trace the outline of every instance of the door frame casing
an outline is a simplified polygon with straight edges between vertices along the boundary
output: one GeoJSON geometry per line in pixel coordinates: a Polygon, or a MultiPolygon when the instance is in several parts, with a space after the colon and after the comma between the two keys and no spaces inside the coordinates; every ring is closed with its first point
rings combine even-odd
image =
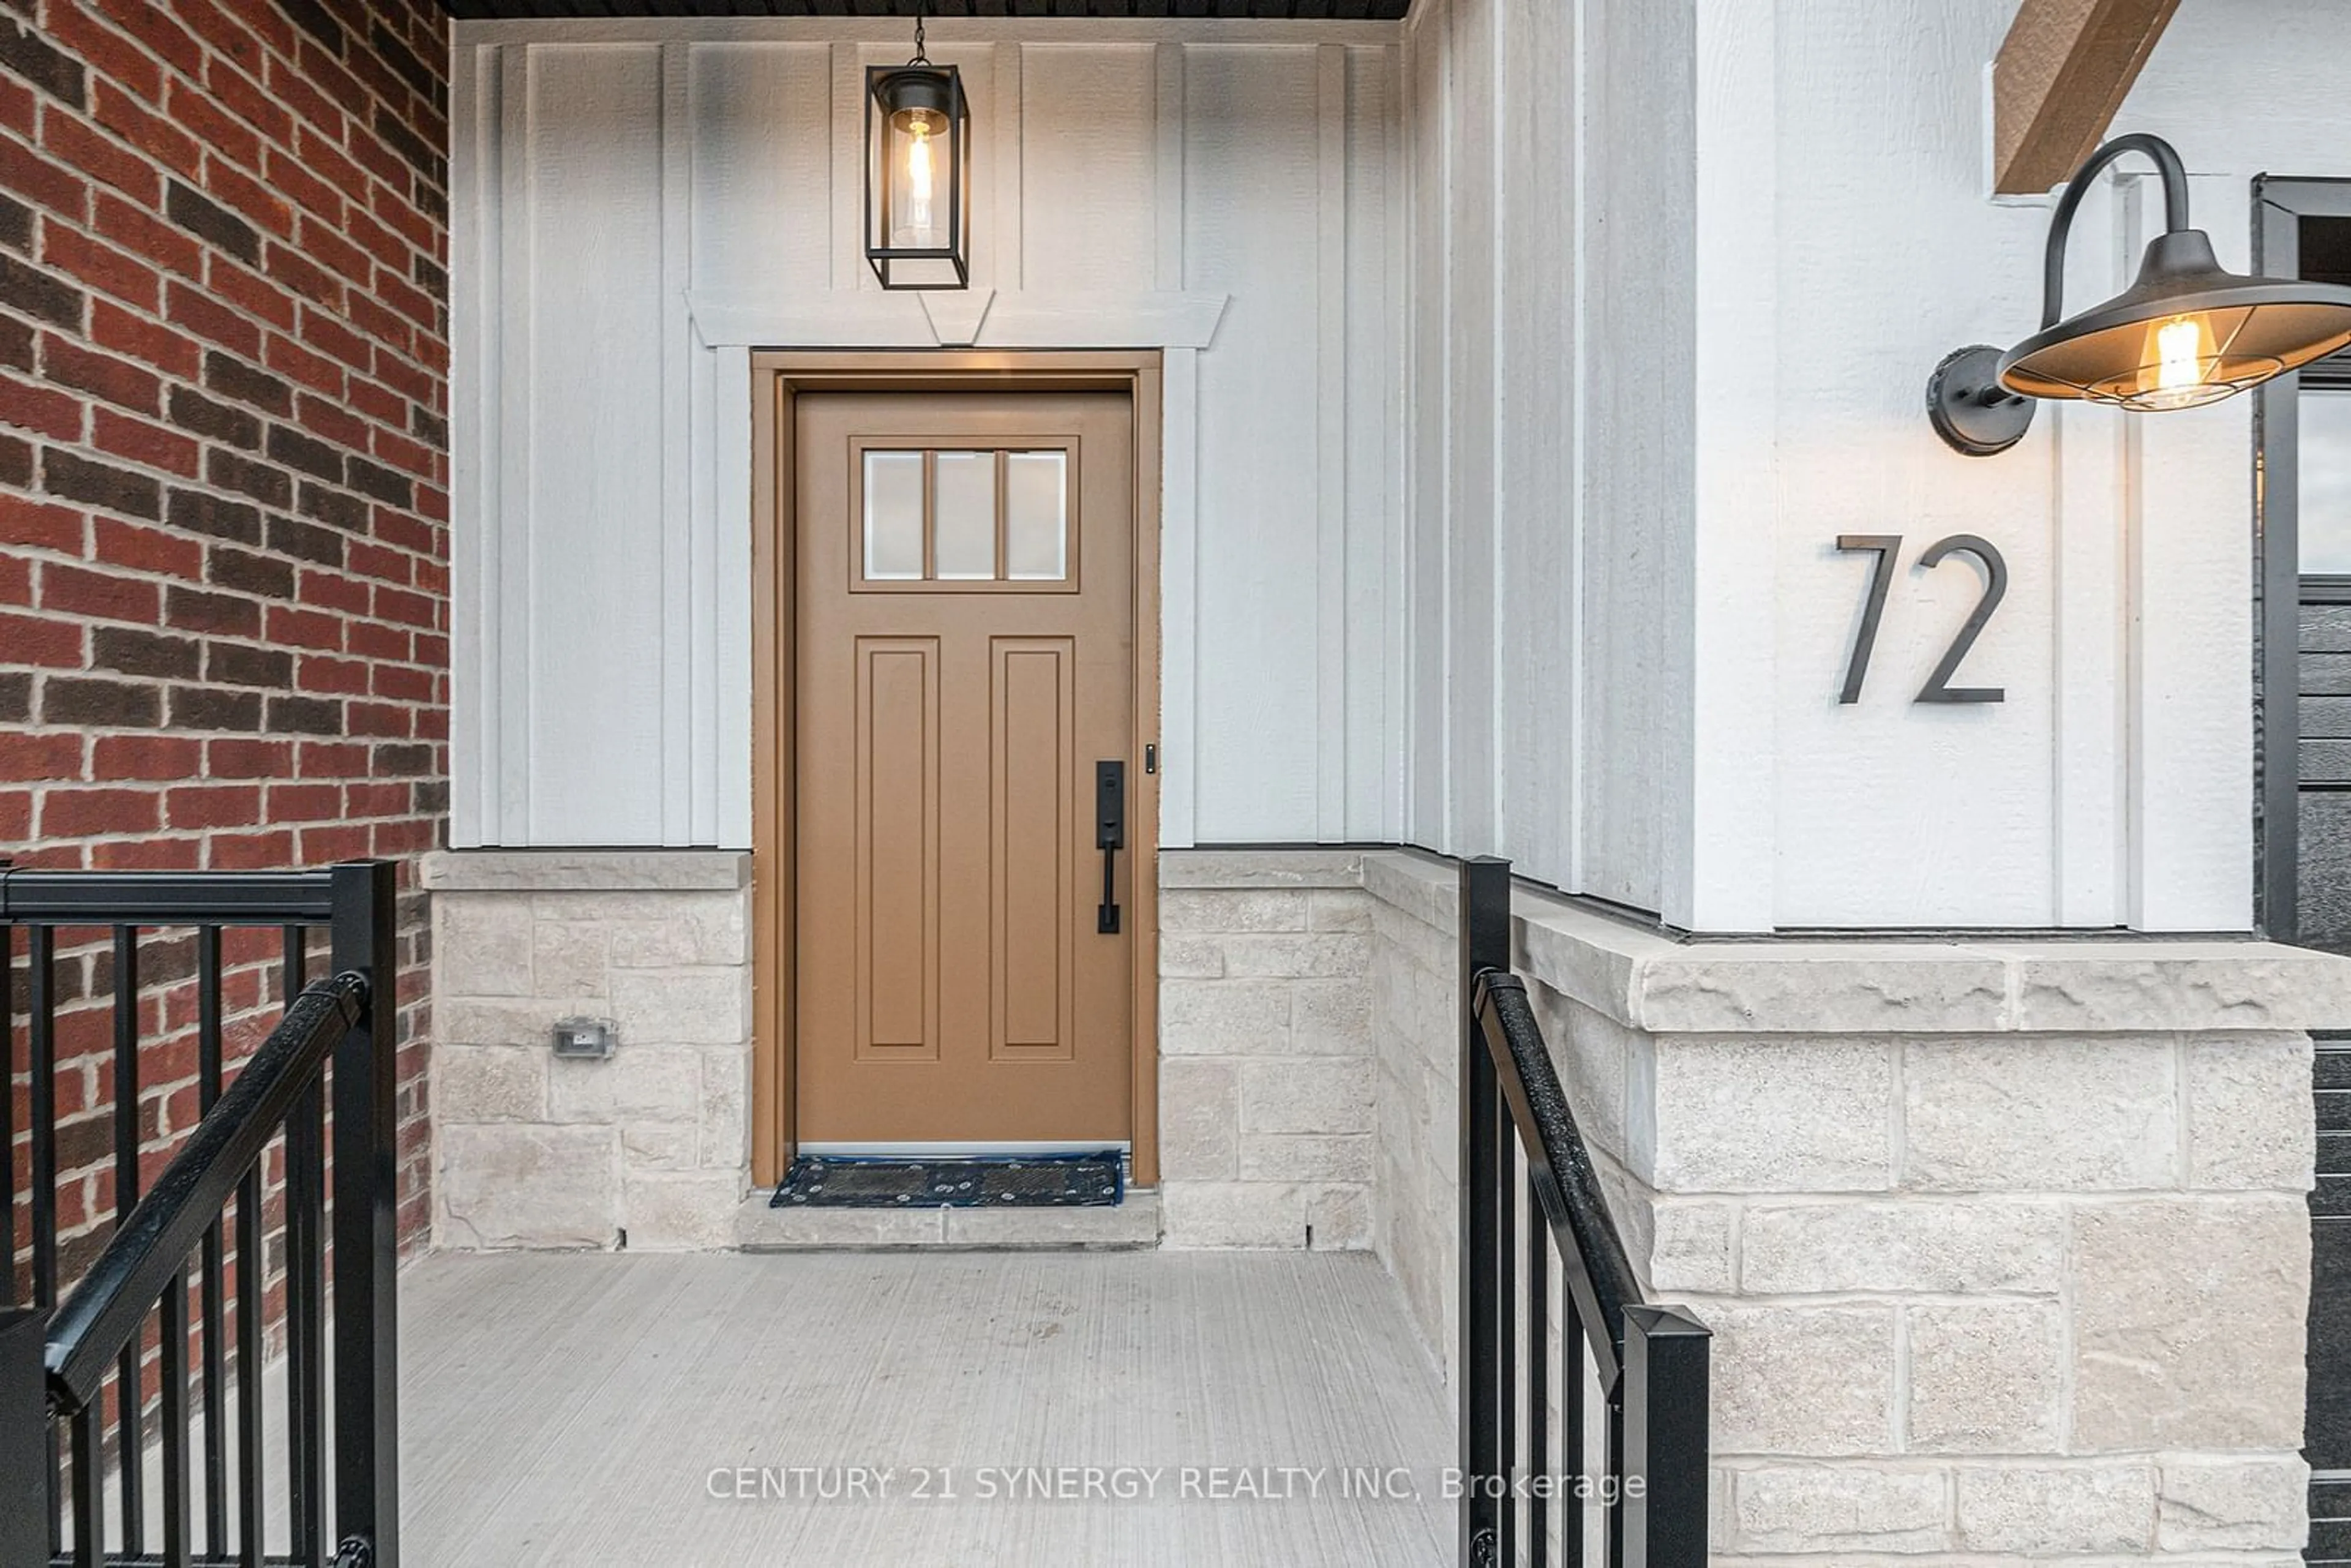
{"type": "Polygon", "coordinates": [[[753,350],[752,622],[753,678],[753,1180],[763,1187],[780,1181],[795,1149],[795,896],[797,630],[796,401],[805,392],[1111,392],[1129,397],[1133,422],[1133,733],[1129,739],[1132,856],[1130,1131],[1134,1181],[1144,1187],[1157,1184],[1157,870],[1160,778],[1141,766],[1144,747],[1156,745],[1160,716],[1160,525],[1163,357],[1159,350],[753,350]]]}
{"type": "MultiPolygon", "coordinates": [[[[2254,392],[2253,474],[2256,615],[2255,706],[2258,779],[2254,812],[2256,930],[2272,940],[2291,943],[2299,938],[2298,902],[2300,829],[2299,622],[2305,585],[2299,561],[2299,399],[2304,384],[2341,386],[2351,377],[2351,366],[2340,353],[2264,383],[2254,392]]],[[[2262,176],[2252,181],[2252,273],[2300,277],[2300,223],[2305,217],[2351,218],[2351,179],[2262,176]]]]}

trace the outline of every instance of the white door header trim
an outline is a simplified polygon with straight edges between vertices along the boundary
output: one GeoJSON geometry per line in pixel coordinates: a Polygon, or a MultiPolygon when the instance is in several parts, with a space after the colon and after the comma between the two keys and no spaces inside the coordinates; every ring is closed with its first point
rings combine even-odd
{"type": "Polygon", "coordinates": [[[700,340],[707,347],[778,348],[1203,349],[1210,345],[1229,299],[1229,294],[1188,292],[1015,291],[981,287],[950,292],[830,291],[790,299],[702,289],[686,291],[688,310],[700,340]]]}

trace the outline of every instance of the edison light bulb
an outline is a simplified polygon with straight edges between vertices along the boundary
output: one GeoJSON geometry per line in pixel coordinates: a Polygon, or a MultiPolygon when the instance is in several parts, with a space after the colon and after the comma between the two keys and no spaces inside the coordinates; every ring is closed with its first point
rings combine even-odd
{"type": "Polygon", "coordinates": [[[2209,320],[2202,315],[2181,315],[2157,321],[2148,328],[2142,350],[2135,393],[2129,400],[2134,405],[2151,410],[2188,408],[2225,394],[2229,389],[2214,387],[2208,379],[2215,364],[2209,320]]]}
{"type": "Polygon", "coordinates": [[[928,231],[932,226],[932,211],[934,186],[933,153],[929,128],[925,121],[918,120],[913,128],[908,148],[909,210],[909,226],[919,231],[928,231]]]}
{"type": "Polygon", "coordinates": [[[2199,353],[2200,335],[2198,322],[2192,318],[2179,318],[2160,325],[2157,333],[2159,360],[2158,391],[2180,392],[2201,384],[2205,377],[2199,353]]]}
{"type": "Polygon", "coordinates": [[[896,124],[905,145],[893,174],[892,246],[904,249],[936,249],[946,243],[940,230],[935,199],[939,152],[937,134],[944,121],[925,110],[912,110],[901,116],[896,124]]]}

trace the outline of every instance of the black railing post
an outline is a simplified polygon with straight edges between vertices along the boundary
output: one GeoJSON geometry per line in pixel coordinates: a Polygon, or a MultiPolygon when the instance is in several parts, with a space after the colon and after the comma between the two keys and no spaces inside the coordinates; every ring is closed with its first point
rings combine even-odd
{"type": "Polygon", "coordinates": [[[1624,1500],[1620,1510],[1626,1563],[1648,1568],[1703,1568],[1708,1560],[1709,1332],[1686,1311],[1673,1306],[1641,1305],[1625,1310],[1624,1364],[1624,1500]]]}
{"type": "Polygon", "coordinates": [[[386,861],[341,863],[333,869],[332,970],[359,972],[368,982],[366,1014],[338,1048],[333,1076],[334,1526],[338,1563],[359,1568],[398,1568],[397,1337],[396,1333],[398,964],[395,936],[395,867],[386,861]]]}
{"type": "Polygon", "coordinates": [[[1458,1401],[1462,1503],[1459,1523],[1459,1561],[1468,1568],[1485,1568],[1496,1561],[1503,1501],[1492,1495],[1494,1480],[1505,1473],[1507,1457],[1500,1452],[1503,1341],[1510,1304],[1498,1285],[1495,1265],[1499,1242],[1499,1204],[1509,1193],[1496,1175],[1505,1146],[1497,1074],[1475,1012],[1476,976],[1484,969],[1508,970],[1510,962],[1510,866],[1506,860],[1480,856],[1460,862],[1458,927],[1460,964],[1458,1016],[1461,1027],[1459,1210],[1460,1263],[1458,1401]]]}
{"type": "Polygon", "coordinates": [[[51,1478],[49,1424],[44,1361],[46,1314],[37,1311],[0,1307],[0,1477],[8,1478],[0,1486],[0,1568],[46,1568],[50,1560],[51,1478]]]}

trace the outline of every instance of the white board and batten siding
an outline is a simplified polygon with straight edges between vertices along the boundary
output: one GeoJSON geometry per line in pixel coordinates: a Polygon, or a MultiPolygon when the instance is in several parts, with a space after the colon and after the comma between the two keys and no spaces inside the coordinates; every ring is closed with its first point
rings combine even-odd
{"type": "MultiPolygon", "coordinates": [[[[2013,341],[2035,324],[2046,203],[1988,196],[1984,77],[2015,0],[1421,1],[1407,25],[959,22],[934,28],[934,54],[965,68],[977,129],[974,292],[885,297],[860,256],[863,65],[904,57],[897,22],[465,24],[457,31],[458,533],[455,834],[459,844],[740,844],[749,838],[748,350],[979,342],[981,346],[1165,346],[1164,843],[1387,841],[1510,856],[1528,874],[1705,930],[1905,927],[2244,929],[2252,919],[2251,400],[2153,419],[2045,407],[2023,445],[1990,461],[1950,454],[1922,417],[1925,376],[1949,348],[2013,341]],[[1937,706],[1913,700],[1983,590],[1967,556],[1920,568],[1928,546],[1963,532],[1999,547],[2010,588],[1955,681],[2004,689],[2003,703],[1937,706]],[[1862,700],[1837,702],[1872,563],[1834,545],[1846,533],[1904,538],[1862,700]]],[[[2183,8],[2116,123],[2172,134],[2223,259],[2243,263],[2253,173],[2351,174],[2351,112],[2316,63],[2351,54],[2351,9],[2304,0],[2183,8]]],[[[2142,175],[2103,182],[2078,223],[2069,287],[2084,301],[2119,287],[2156,216],[2142,175]]]]}
{"type": "Polygon", "coordinates": [[[874,21],[482,24],[456,28],[457,632],[453,837],[457,845],[747,845],[750,827],[749,351],[756,347],[1162,347],[1165,350],[1163,842],[1395,841],[1403,836],[1400,494],[1395,29],[1384,26],[946,23],[931,28],[931,56],[962,68],[975,125],[974,289],[967,295],[884,294],[862,256],[862,68],[906,57],[906,24],[874,21]]]}
{"type": "Polygon", "coordinates": [[[958,23],[933,28],[933,55],[964,68],[977,126],[974,298],[883,296],[860,256],[863,66],[902,57],[899,23],[471,23],[457,29],[458,530],[455,836],[458,844],[741,844],[749,835],[747,350],[940,343],[979,311],[981,345],[1125,343],[1153,311],[1212,324],[1198,347],[1169,336],[1163,571],[1163,842],[1405,841],[1515,854],[1528,873],[1639,907],[1663,907],[1676,862],[1665,775],[1688,767],[1687,662],[1672,571],[1687,559],[1687,487],[1654,482],[1689,461],[1689,424],[1672,355],[1635,361],[1584,341],[1689,340],[1687,202],[1653,199],[1688,141],[1648,133],[1645,75],[1675,70],[1688,29],[1626,22],[1590,47],[1591,105],[1609,120],[1585,159],[1579,94],[1554,91],[1576,38],[1566,8],[1516,4],[1478,32],[1466,64],[1388,26],[958,23]]]}
{"type": "MultiPolygon", "coordinates": [[[[2045,405],[2023,444],[1992,460],[1958,456],[1931,434],[1920,400],[1929,369],[1953,347],[2014,341],[2036,326],[2048,202],[1989,196],[1985,77],[2016,0],[1694,0],[1679,6],[1534,0],[1422,0],[1406,29],[1409,339],[1408,826],[1417,841],[1460,852],[1498,849],[1540,877],[1711,931],[1896,927],[2246,930],[2252,920],[2252,399],[2151,419],[2045,405]],[[1931,705],[1913,700],[1984,590],[1966,555],[1922,570],[1927,548],[1960,532],[1988,538],[2006,558],[2009,591],[1952,684],[2004,688],[2001,704],[1931,705]],[[1838,703],[1873,558],[1834,548],[1849,533],[1904,538],[1862,700],[1838,703]]],[[[2328,63],[2351,57],[2351,10],[2314,0],[2250,0],[2246,6],[2183,6],[2115,125],[2171,135],[2192,170],[2197,214],[2231,266],[2246,265],[2253,174],[2351,174],[2351,102],[2328,80],[2328,63]]],[[[2150,180],[2128,170],[2094,193],[2074,230],[2068,298],[2085,304],[2118,290],[2160,218],[2150,180]]]]}
{"type": "Polygon", "coordinates": [[[1638,909],[1672,911],[1686,876],[1682,795],[1691,765],[1689,555],[1693,430],[1688,388],[1693,341],[1688,18],[1678,7],[1552,5],[1540,0],[1422,0],[1406,27],[1408,246],[1408,830],[1412,841],[1458,853],[1503,852],[1527,875],[1638,909]]]}
{"type": "MultiPolygon", "coordinates": [[[[2038,326],[2048,203],[1988,199],[1985,71],[2015,11],[2014,0],[1782,0],[1771,7],[1699,0],[1700,507],[1700,636],[1722,633],[1712,606],[1728,599],[1748,607],[1733,635],[1771,660],[1750,669],[1729,649],[1701,652],[1700,749],[1772,786],[1768,802],[1733,778],[1698,816],[1769,844],[1769,899],[1744,842],[1700,843],[1693,902],[1700,925],[2122,927],[2152,931],[2243,931],[2252,924],[2253,398],[2152,417],[2082,405],[2043,405],[2024,443],[1990,460],[1952,454],[1929,434],[1920,404],[1925,376],[1940,354],[1970,342],[2011,343],[2038,326]],[[2006,556],[2010,589],[1954,683],[2004,688],[2001,705],[1937,706],[1912,700],[1983,591],[1964,556],[1922,570],[1918,554],[1957,532],[1981,535],[2006,556]],[[1839,533],[1900,533],[1906,539],[1862,702],[1835,705],[1870,559],[1833,549],[1839,533]]],[[[2190,168],[2195,215],[2231,267],[2249,265],[2251,182],[2258,172],[2351,174],[2351,111],[2309,61],[2351,58],[2351,11],[2301,0],[2182,7],[2112,125],[2170,135],[2190,168]]],[[[2151,172],[2134,159],[2086,203],[2074,230],[2067,308],[2094,304],[2126,285],[2162,215],[2151,172]]]]}

